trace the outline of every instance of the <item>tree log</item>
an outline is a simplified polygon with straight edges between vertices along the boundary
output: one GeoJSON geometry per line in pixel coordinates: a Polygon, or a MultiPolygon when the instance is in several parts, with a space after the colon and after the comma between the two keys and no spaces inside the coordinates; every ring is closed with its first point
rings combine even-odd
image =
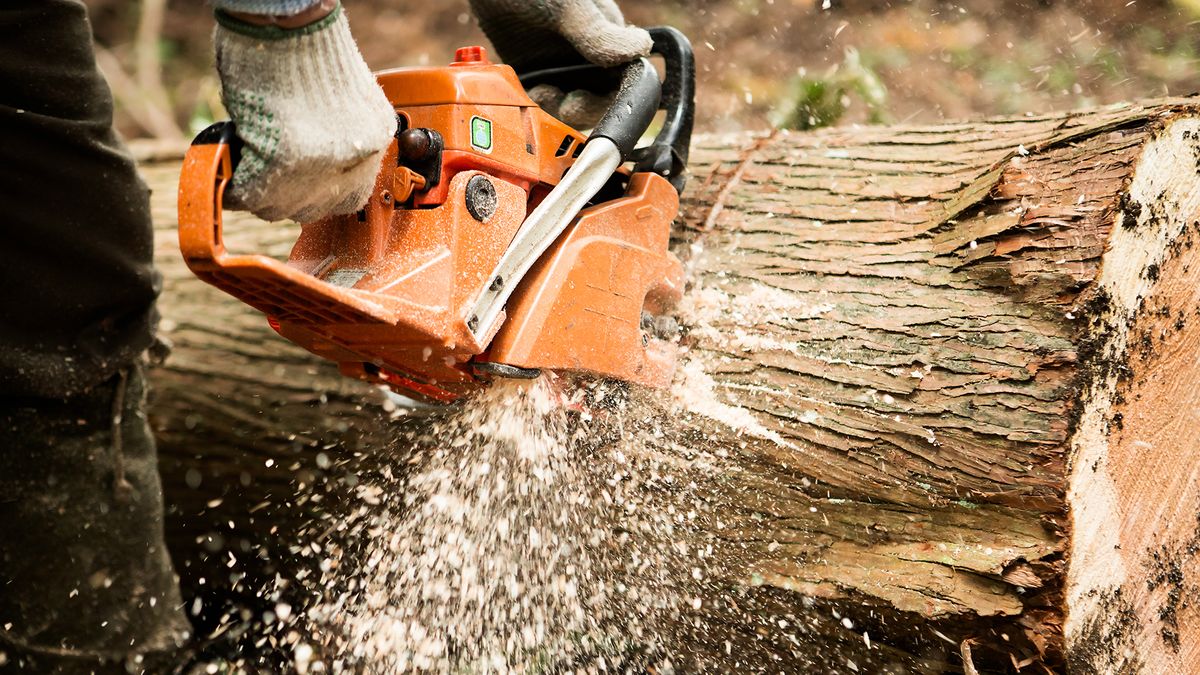
{"type": "MultiPolygon", "coordinates": [[[[691,275],[682,313],[681,364],[673,395],[678,415],[676,443],[702,445],[715,454],[707,489],[719,526],[708,533],[729,554],[729,581],[769,612],[804,606],[854,617],[825,623],[830,652],[806,646],[807,657],[761,626],[726,626],[763,647],[777,668],[813,663],[844,671],[843,656],[868,673],[897,662],[912,671],[1004,672],[1036,663],[1085,673],[1200,671],[1200,595],[1194,559],[1200,544],[1200,447],[1191,427],[1200,412],[1200,266],[1192,245],[1200,234],[1200,102],[1181,98],[1081,112],[922,127],[900,126],[698,138],[676,242],[691,275]]],[[[176,161],[144,165],[152,189],[164,290],[160,305],[173,354],[154,374],[153,418],[170,509],[168,533],[188,593],[220,586],[231,556],[244,574],[272,574],[287,567],[291,537],[354,477],[338,463],[346,457],[390,451],[383,397],[271,334],[261,316],[190,277],[174,247],[176,161]]],[[[296,231],[233,217],[229,248],[284,255],[296,231]]]]}

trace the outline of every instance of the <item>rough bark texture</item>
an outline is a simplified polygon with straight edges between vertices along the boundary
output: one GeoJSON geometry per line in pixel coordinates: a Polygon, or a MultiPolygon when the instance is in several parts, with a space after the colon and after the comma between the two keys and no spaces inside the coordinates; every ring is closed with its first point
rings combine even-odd
{"type": "MultiPolygon", "coordinates": [[[[1187,99],[1087,112],[934,126],[826,130],[818,133],[699,138],[677,242],[691,272],[677,401],[692,416],[685,436],[721,449],[721,480],[709,485],[722,528],[712,534],[745,562],[733,578],[770,606],[859,607],[856,623],[910,669],[1001,670],[1036,661],[1056,669],[1068,660],[1080,672],[1188,672],[1200,667],[1195,625],[1198,455],[1189,423],[1196,415],[1200,300],[1191,238],[1198,235],[1197,104],[1187,99]]],[[[176,350],[156,374],[155,427],[159,431],[173,545],[189,587],[261,538],[269,543],[255,574],[285,564],[288,532],[319,508],[329,459],[387,446],[379,395],[273,336],[258,315],[189,277],[173,247],[175,163],[147,165],[160,230],[164,331],[176,350]]],[[[293,230],[233,225],[230,248],[285,254],[293,230]]],[[[830,640],[860,639],[833,623],[830,640]]],[[[773,645],[774,659],[786,666],[789,645],[773,645]]]]}

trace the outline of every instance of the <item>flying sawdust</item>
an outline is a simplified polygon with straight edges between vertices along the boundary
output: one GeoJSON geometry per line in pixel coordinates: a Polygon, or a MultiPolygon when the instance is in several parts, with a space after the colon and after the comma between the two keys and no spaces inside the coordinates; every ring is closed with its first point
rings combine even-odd
{"type": "Polygon", "coordinates": [[[656,415],[642,414],[631,424],[629,394],[623,386],[593,383],[585,387],[545,378],[532,383],[500,382],[452,414],[433,420],[399,442],[418,449],[405,473],[383,470],[381,483],[362,486],[359,515],[336,537],[345,543],[322,583],[329,588],[320,604],[307,613],[322,647],[297,669],[313,672],[536,672],[625,670],[635,662],[670,670],[660,651],[661,622],[693,602],[683,587],[704,578],[705,548],[688,546],[686,532],[698,513],[675,505],[687,486],[674,485],[679,472],[662,467],[663,458],[645,450],[657,434],[656,415]],[[561,391],[575,391],[574,400],[563,401],[561,391]],[[347,567],[356,563],[360,571],[348,576],[347,567]]]}

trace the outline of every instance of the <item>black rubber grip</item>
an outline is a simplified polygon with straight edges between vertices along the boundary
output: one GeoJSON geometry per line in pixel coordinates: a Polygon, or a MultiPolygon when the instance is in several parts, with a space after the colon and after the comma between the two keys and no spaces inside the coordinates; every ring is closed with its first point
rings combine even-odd
{"type": "Polygon", "coordinates": [[[690,43],[684,34],[672,27],[656,27],[649,30],[653,40],[653,53],[663,56],[665,69],[661,106],[666,114],[662,128],[652,144],[638,151],[633,158],[637,171],[655,173],[666,176],[681,194],[686,180],[686,170],[694,124],[695,64],[693,52],[690,43]]]}
{"type": "Polygon", "coordinates": [[[234,122],[227,120],[213,123],[197,134],[190,145],[212,145],[219,144],[228,145],[230,150],[231,168],[235,169],[240,161],[243,144],[242,140],[237,134],[234,122]]]}
{"type": "Polygon", "coordinates": [[[625,67],[621,83],[611,106],[593,130],[589,138],[603,137],[613,141],[619,149],[623,160],[629,156],[657,113],[662,93],[662,89],[656,69],[647,59],[641,58],[632,62],[625,67]]]}
{"type": "MultiPolygon", "coordinates": [[[[634,152],[631,158],[636,164],[636,171],[656,173],[667,177],[680,193],[683,189],[687,178],[686,168],[694,122],[695,62],[691,44],[683,33],[671,27],[654,27],[648,29],[653,41],[652,54],[661,56],[666,67],[659,106],[666,113],[663,126],[653,143],[634,152]]],[[[521,73],[521,81],[527,90],[541,84],[552,85],[565,92],[582,89],[605,97],[619,88],[625,71],[620,67],[604,68],[591,64],[572,65],[521,73]]]]}

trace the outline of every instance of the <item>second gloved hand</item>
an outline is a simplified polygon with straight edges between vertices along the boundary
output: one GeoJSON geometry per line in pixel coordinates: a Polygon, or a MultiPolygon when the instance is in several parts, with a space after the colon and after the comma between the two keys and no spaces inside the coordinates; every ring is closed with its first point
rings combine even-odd
{"type": "MultiPolygon", "coordinates": [[[[521,74],[542,69],[589,62],[606,67],[623,64],[649,53],[653,43],[650,34],[642,28],[628,25],[614,0],[470,0],[470,4],[482,28],[503,60],[521,74]]],[[[551,85],[541,85],[530,90],[529,94],[541,108],[573,127],[583,129],[593,127],[610,106],[612,96],[598,96],[583,90],[565,92],[551,85]]]]}
{"type": "Polygon", "coordinates": [[[356,47],[341,7],[313,24],[295,29],[250,25],[220,11],[214,40],[224,102],[244,143],[242,157],[226,195],[229,207],[249,211],[266,220],[292,219],[304,223],[331,215],[351,213],[363,207],[373,189],[383,155],[396,130],[396,115],[356,47]]]}
{"type": "Polygon", "coordinates": [[[626,25],[623,15],[614,0],[470,0],[470,4],[482,28],[502,58],[519,73],[588,61],[606,67],[619,65],[648,54],[652,46],[652,39],[647,31],[639,27],[626,25]]]}

